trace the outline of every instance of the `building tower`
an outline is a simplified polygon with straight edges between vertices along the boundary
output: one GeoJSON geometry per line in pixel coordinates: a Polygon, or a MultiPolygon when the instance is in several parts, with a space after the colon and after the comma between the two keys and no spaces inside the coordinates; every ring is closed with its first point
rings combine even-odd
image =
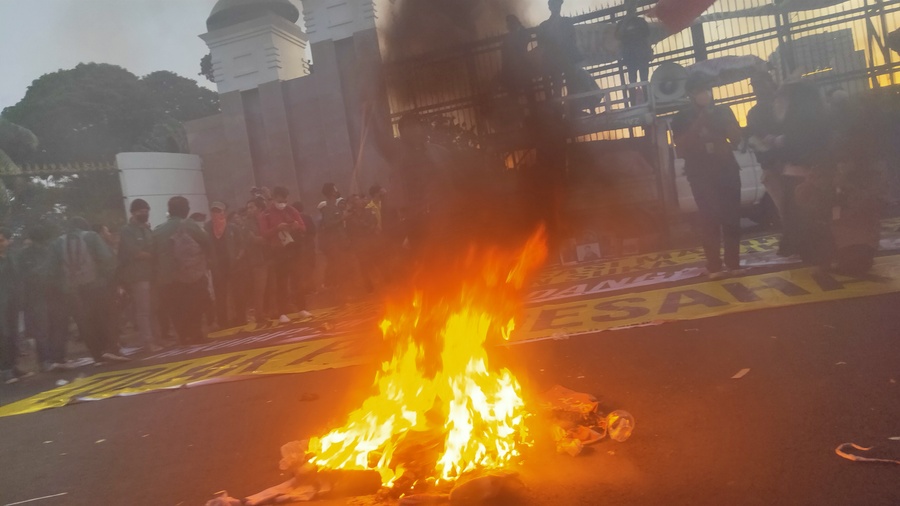
{"type": "Polygon", "coordinates": [[[362,149],[363,129],[390,130],[387,102],[380,78],[381,59],[372,0],[303,0],[303,11],[307,34],[296,23],[301,13],[290,0],[218,0],[206,22],[209,32],[201,36],[211,50],[214,77],[220,96],[220,114],[185,124],[191,151],[203,159],[206,187],[210,198],[243,205],[250,187],[284,185],[309,204],[320,201],[319,190],[324,182],[334,182],[345,193],[350,191],[349,185],[355,166],[362,166],[358,180],[363,187],[383,180],[384,163],[374,149],[362,149]]]}

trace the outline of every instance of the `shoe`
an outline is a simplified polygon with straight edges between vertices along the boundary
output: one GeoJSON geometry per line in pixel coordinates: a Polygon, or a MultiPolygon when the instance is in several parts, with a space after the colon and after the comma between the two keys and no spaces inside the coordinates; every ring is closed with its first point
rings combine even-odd
{"type": "Polygon", "coordinates": [[[281,315],[278,319],[279,322],[283,324],[287,324],[291,322],[291,319],[286,315],[281,315]]]}
{"type": "Polygon", "coordinates": [[[154,344],[150,344],[147,348],[148,351],[152,353],[156,353],[162,351],[164,348],[161,346],[154,344]]]}
{"type": "Polygon", "coordinates": [[[308,320],[314,318],[313,314],[306,310],[303,310],[298,313],[299,318],[303,320],[308,320]]]}
{"type": "Polygon", "coordinates": [[[71,366],[66,363],[50,363],[46,368],[47,373],[48,372],[63,371],[70,370],[71,366]]]}
{"type": "Polygon", "coordinates": [[[722,270],[722,271],[709,272],[708,275],[709,280],[719,280],[726,279],[729,275],[730,274],[726,271],[722,270]]]}
{"type": "Polygon", "coordinates": [[[132,360],[126,357],[111,353],[103,353],[102,358],[108,361],[119,362],[127,362],[132,360]]]}

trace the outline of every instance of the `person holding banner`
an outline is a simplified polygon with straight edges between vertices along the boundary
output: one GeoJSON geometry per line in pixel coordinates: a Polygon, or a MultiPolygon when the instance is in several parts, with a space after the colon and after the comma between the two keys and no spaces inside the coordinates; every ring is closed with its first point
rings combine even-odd
{"type": "Polygon", "coordinates": [[[741,193],[740,168],[732,149],[741,139],[741,128],[729,107],[714,105],[711,87],[707,77],[696,72],[687,77],[686,90],[691,100],[691,105],[677,114],[672,121],[672,127],[678,152],[685,162],[685,171],[699,212],[701,242],[703,246],[709,279],[721,279],[740,271],[740,201],[741,193]],[[719,248],[724,242],[724,270],[719,248]]]}

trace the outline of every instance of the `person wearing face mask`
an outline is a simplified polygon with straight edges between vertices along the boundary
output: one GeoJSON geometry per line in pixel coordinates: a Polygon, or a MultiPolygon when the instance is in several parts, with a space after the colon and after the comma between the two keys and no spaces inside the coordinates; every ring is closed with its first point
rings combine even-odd
{"type": "Polygon", "coordinates": [[[305,224],[299,212],[288,204],[289,191],[281,185],[272,189],[272,205],[258,216],[259,226],[262,236],[270,243],[271,263],[269,282],[275,285],[275,297],[273,304],[280,315],[278,319],[284,324],[290,321],[287,315],[292,306],[296,306],[302,319],[312,318],[312,314],[307,311],[305,294],[297,293],[294,305],[289,298],[294,261],[298,256],[296,250],[300,245],[297,239],[306,232],[305,224]]]}
{"type": "Polygon", "coordinates": [[[714,105],[710,83],[704,75],[695,73],[688,77],[686,88],[692,104],[677,114],[671,122],[676,146],[685,163],[684,170],[689,182],[698,210],[700,225],[700,233],[710,279],[720,279],[741,272],[739,256],[740,240],[740,209],[741,185],[739,172],[740,168],[734,156],[734,147],[741,139],[740,127],[730,107],[714,105]],[[724,270],[719,248],[724,243],[724,270]]]}
{"type": "Polygon", "coordinates": [[[139,335],[146,348],[152,352],[160,350],[161,344],[152,322],[152,282],[154,270],[154,240],[149,222],[150,205],[144,199],[135,199],[130,206],[130,219],[127,225],[122,228],[120,235],[118,262],[118,271],[121,283],[128,291],[133,301],[135,324],[139,335]]]}
{"type": "Polygon", "coordinates": [[[210,267],[213,289],[216,317],[216,321],[219,328],[225,328],[232,324],[240,326],[246,324],[244,316],[235,311],[229,311],[233,296],[233,274],[241,250],[240,233],[235,224],[227,222],[226,205],[221,202],[213,202],[210,207],[210,220],[206,225],[206,231],[212,241],[212,260],[210,267]]]}

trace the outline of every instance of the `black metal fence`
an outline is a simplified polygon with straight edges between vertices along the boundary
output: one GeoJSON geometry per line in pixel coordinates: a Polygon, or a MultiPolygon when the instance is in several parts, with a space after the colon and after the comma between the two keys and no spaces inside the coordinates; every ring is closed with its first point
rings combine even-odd
{"type": "MultiPolygon", "coordinates": [[[[885,46],[886,35],[900,27],[900,0],[849,0],[829,7],[795,12],[776,11],[769,0],[719,0],[703,16],[703,23],[666,38],[656,44],[651,70],[663,62],[671,61],[686,66],[701,60],[730,55],[753,55],[769,62],[780,79],[798,75],[813,78],[825,89],[842,88],[853,94],[875,87],[900,84],[900,57],[885,46]]],[[[440,51],[392,62],[387,75],[391,111],[396,119],[409,112],[446,116],[479,135],[493,133],[496,123],[509,119],[497,79],[501,68],[500,53],[502,35],[440,51]]],[[[755,100],[748,81],[744,81],[716,88],[717,101],[731,105],[741,123],[755,100]]],[[[624,16],[624,7],[619,4],[575,17],[579,32],[600,34],[624,16]]],[[[587,69],[603,90],[624,86],[623,71],[618,61],[595,61],[588,60],[587,69]]],[[[595,132],[588,139],[619,138],[642,134],[641,129],[595,132]]],[[[621,90],[610,92],[607,107],[625,107],[621,90]]]]}

